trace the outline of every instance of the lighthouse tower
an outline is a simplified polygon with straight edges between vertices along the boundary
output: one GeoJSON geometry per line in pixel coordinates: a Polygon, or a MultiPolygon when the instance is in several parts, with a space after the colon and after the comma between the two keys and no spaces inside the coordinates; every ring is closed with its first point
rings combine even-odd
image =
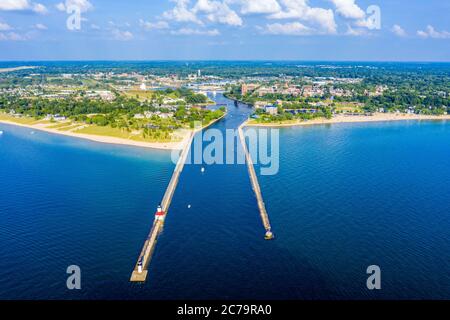
{"type": "Polygon", "coordinates": [[[166,214],[162,209],[161,206],[158,206],[157,211],[155,214],[155,221],[160,221],[164,222],[166,214]]]}

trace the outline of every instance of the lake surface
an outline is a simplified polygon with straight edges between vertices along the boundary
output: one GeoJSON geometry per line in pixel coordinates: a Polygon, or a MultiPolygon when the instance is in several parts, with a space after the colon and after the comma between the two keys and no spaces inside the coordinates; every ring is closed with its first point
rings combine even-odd
{"type": "MultiPolygon", "coordinates": [[[[0,138],[0,299],[326,299],[432,299],[450,299],[450,126],[448,122],[411,122],[348,124],[280,129],[280,172],[275,176],[260,176],[261,186],[276,237],[275,241],[267,242],[245,165],[187,165],[182,175],[162,234],[159,239],[146,284],[132,284],[128,281],[145,238],[151,226],[155,209],[161,200],[174,168],[169,152],[100,144],[31,130],[0,124],[4,133],[0,138]],[[382,290],[375,292],[366,289],[366,267],[379,264],[382,272],[382,290]],[[77,264],[82,269],[82,291],[66,290],[66,267],[77,264]]],[[[213,126],[217,129],[237,128],[252,112],[246,105],[236,105],[218,94],[217,102],[230,104],[227,117],[213,126]]]]}

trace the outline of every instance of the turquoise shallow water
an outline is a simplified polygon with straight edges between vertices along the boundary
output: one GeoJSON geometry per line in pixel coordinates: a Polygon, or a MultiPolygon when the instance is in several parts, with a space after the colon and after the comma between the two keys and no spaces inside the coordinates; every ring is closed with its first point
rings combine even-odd
{"type": "MultiPolygon", "coordinates": [[[[395,298],[414,299],[427,298],[450,299],[450,127],[448,122],[428,121],[338,125],[280,129],[281,154],[279,175],[260,177],[261,186],[277,239],[271,242],[263,241],[264,234],[245,165],[208,165],[202,175],[200,165],[187,165],[182,175],[163,233],[160,238],[151,265],[148,282],[142,285],[130,284],[128,280],[153,219],[153,212],[162,197],[174,166],[168,152],[106,145],[38,132],[30,134],[31,130],[0,124],[0,129],[5,132],[0,138],[0,299],[118,299],[227,299],[362,299],[395,298]],[[380,265],[382,272],[382,290],[374,293],[366,289],[366,267],[373,264],[380,265]],[[67,265],[78,264],[82,270],[82,291],[68,291],[65,286],[67,265]]],[[[252,111],[246,106],[236,106],[219,95],[218,101],[229,103],[229,116],[213,126],[220,130],[237,127],[252,111]]]]}

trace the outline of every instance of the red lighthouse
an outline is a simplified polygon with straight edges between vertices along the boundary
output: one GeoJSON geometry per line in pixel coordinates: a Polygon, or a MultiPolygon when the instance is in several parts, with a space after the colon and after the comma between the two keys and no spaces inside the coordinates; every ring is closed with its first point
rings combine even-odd
{"type": "Polygon", "coordinates": [[[155,219],[156,221],[160,221],[164,222],[166,214],[162,209],[161,206],[158,206],[157,211],[155,214],[155,219]]]}

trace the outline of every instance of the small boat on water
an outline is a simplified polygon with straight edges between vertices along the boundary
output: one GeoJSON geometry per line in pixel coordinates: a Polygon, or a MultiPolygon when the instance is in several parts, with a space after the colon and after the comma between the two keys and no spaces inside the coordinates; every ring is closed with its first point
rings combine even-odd
{"type": "Polygon", "coordinates": [[[4,132],[0,130],[0,136],[4,134],[4,132]]]}

